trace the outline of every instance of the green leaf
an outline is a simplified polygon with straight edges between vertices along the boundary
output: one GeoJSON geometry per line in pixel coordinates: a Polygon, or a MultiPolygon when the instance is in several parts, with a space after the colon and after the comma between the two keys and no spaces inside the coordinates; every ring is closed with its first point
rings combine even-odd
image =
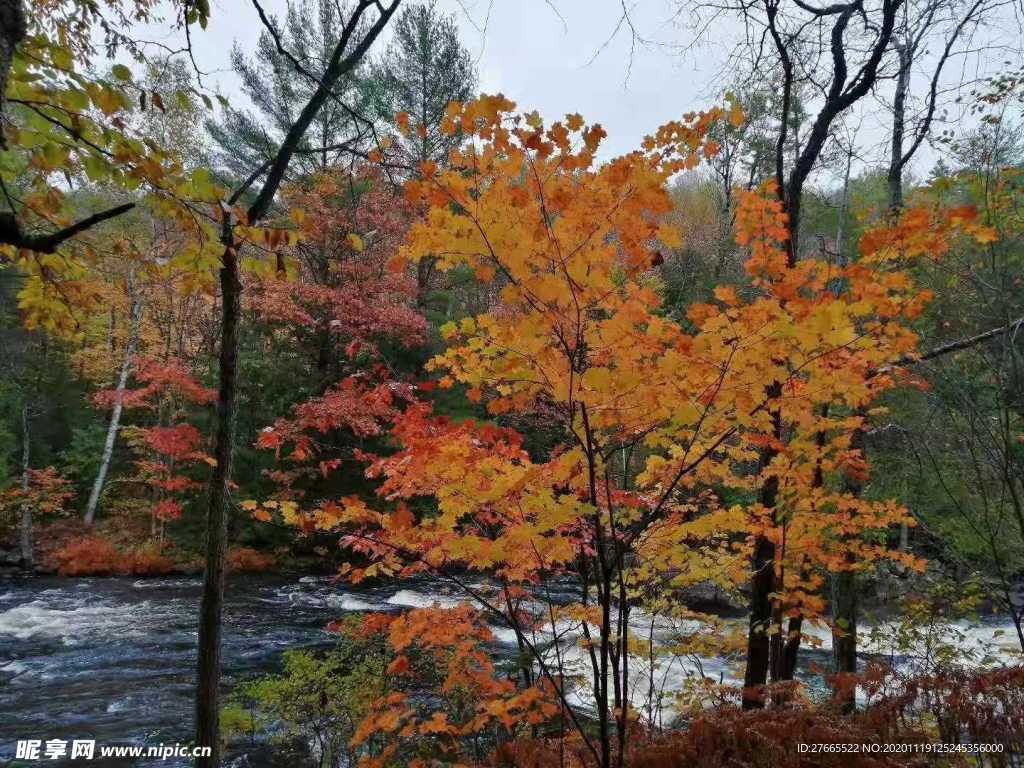
{"type": "Polygon", "coordinates": [[[93,182],[97,182],[106,179],[109,174],[109,170],[105,161],[98,156],[90,154],[86,156],[83,163],[87,177],[93,182]]]}
{"type": "Polygon", "coordinates": [[[64,93],[64,101],[70,109],[77,111],[85,111],[89,106],[89,97],[87,93],[78,89],[71,89],[64,93]]]}
{"type": "Polygon", "coordinates": [[[73,70],[73,57],[71,52],[68,48],[61,46],[56,46],[51,49],[51,59],[54,65],[63,70],[73,70]]]}
{"type": "Polygon", "coordinates": [[[126,82],[132,80],[132,74],[130,69],[126,66],[122,64],[115,64],[111,70],[114,77],[122,81],[126,82]]]}
{"type": "Polygon", "coordinates": [[[193,186],[197,194],[201,197],[211,197],[214,191],[212,178],[208,169],[204,168],[196,168],[191,174],[193,186]]]}

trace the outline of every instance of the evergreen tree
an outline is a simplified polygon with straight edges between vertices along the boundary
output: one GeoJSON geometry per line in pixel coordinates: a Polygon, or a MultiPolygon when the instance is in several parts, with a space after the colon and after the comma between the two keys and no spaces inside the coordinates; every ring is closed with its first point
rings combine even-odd
{"type": "MultiPolygon", "coordinates": [[[[322,79],[331,55],[341,36],[345,21],[351,14],[332,0],[304,0],[295,4],[289,4],[283,26],[271,18],[278,39],[266,29],[262,32],[254,56],[250,58],[236,44],[231,55],[232,65],[241,82],[242,90],[254,107],[256,112],[235,107],[226,108],[220,122],[208,121],[206,126],[214,145],[214,160],[217,167],[235,179],[243,179],[269,162],[275,155],[284,135],[293,124],[322,79]],[[278,41],[285,52],[279,50],[278,41]]],[[[368,105],[359,66],[339,79],[298,146],[288,173],[293,178],[307,177],[336,165],[351,154],[352,144],[365,135],[368,124],[362,115],[368,105]]],[[[350,36],[349,48],[353,48],[362,38],[363,29],[350,36]]]]}
{"type": "Polygon", "coordinates": [[[461,141],[460,137],[444,135],[439,128],[446,107],[452,101],[464,102],[473,97],[477,84],[476,70],[469,52],[461,43],[455,18],[438,10],[434,1],[408,6],[402,9],[396,21],[392,42],[371,70],[377,115],[384,122],[393,122],[396,114],[403,112],[408,113],[411,125],[424,127],[399,143],[405,159],[414,172],[419,163],[426,161],[445,163],[449,150],[461,141]]]}

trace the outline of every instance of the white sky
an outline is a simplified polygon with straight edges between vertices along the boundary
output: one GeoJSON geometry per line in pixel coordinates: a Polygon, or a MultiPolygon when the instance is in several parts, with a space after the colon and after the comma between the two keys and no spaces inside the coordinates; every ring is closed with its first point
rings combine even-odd
{"type": "MultiPolygon", "coordinates": [[[[609,41],[622,15],[622,0],[438,0],[441,8],[456,15],[465,45],[476,58],[483,92],[502,92],[526,111],[537,109],[548,121],[578,111],[589,121],[600,122],[609,134],[601,153],[608,158],[636,148],[643,137],[667,121],[712,104],[724,83],[722,76],[735,27],[721,21],[685,53],[678,46],[692,41],[692,33],[671,20],[672,0],[625,0],[639,34],[662,45],[639,46],[631,55],[631,37],[624,27],[609,41]]],[[[211,73],[205,82],[239,103],[235,79],[230,70],[229,51],[236,40],[243,50],[252,51],[262,28],[250,0],[211,0],[211,21],[206,31],[193,30],[193,43],[199,68],[211,73]]],[[[886,121],[875,100],[866,97],[859,106],[867,114],[857,142],[878,147],[885,139],[886,121]]],[[[915,166],[925,173],[941,154],[924,147],[915,166]]],[[[263,7],[272,14],[283,17],[286,0],[263,0],[263,7]]],[[[1018,30],[1008,34],[1021,45],[1020,28],[1012,16],[1004,27],[1018,30]]],[[[912,90],[922,93],[927,82],[921,81],[912,90]]],[[[380,40],[373,50],[380,50],[386,40],[380,40]]],[[[994,52],[996,62],[1007,56],[994,52]]],[[[986,34],[998,38],[1000,29],[986,34]]]]}
{"type": "MultiPolygon", "coordinates": [[[[663,49],[637,49],[630,69],[630,38],[624,31],[602,49],[615,28],[622,9],[617,0],[539,0],[439,0],[439,8],[456,16],[464,43],[476,60],[482,92],[506,94],[524,111],[536,109],[549,120],[577,111],[589,121],[600,122],[609,133],[604,150],[610,157],[635,148],[643,137],[662,123],[711,103],[712,81],[721,63],[702,51],[702,57],[675,55],[663,49]]],[[[235,40],[245,51],[253,51],[262,28],[250,0],[212,0],[209,28],[193,31],[193,46],[200,69],[212,73],[205,81],[232,99],[236,81],[230,70],[229,53],[235,40]]],[[[664,28],[668,7],[664,0],[649,0],[636,6],[634,16],[647,33],[664,28]]],[[[284,16],[285,0],[263,0],[263,8],[279,17],[284,16]]],[[[156,40],[156,30],[151,27],[145,36],[156,40]]],[[[380,51],[382,40],[373,48],[380,51]]]]}

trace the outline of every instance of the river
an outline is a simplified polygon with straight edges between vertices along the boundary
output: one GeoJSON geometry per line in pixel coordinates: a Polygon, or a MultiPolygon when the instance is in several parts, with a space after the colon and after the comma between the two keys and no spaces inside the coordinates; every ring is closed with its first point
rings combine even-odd
{"type": "MultiPolygon", "coordinates": [[[[169,744],[191,740],[198,609],[201,587],[200,578],[129,578],[0,580],[0,763],[13,757],[17,739],[94,739],[99,744],[169,744]]],[[[329,578],[246,575],[230,580],[225,609],[224,668],[226,683],[277,670],[283,650],[327,646],[333,638],[323,627],[346,611],[391,609],[430,604],[435,599],[446,600],[445,595],[402,588],[351,590],[329,578]]],[[[171,759],[151,761],[164,766],[182,764],[171,759]]]]}
{"type": "MultiPolygon", "coordinates": [[[[191,740],[197,615],[201,585],[199,578],[168,577],[151,579],[119,578],[71,578],[0,579],[0,763],[13,757],[18,739],[93,739],[99,744],[131,744],[144,745],[185,743],[191,740]]],[[[288,649],[326,647],[334,641],[324,626],[345,612],[396,609],[456,601],[439,584],[417,582],[355,588],[326,577],[247,575],[232,578],[227,592],[223,657],[226,688],[235,681],[278,670],[282,652],[288,649]]],[[[273,765],[265,750],[258,755],[236,749],[227,756],[235,767],[273,765]]],[[[716,678],[731,679],[736,670],[720,660],[704,660],[702,672],[716,678]]],[[[808,649],[803,663],[827,667],[828,651],[808,649]]],[[[498,628],[496,638],[512,650],[513,633],[498,628]]],[[[182,761],[156,759],[135,764],[171,766],[188,764],[182,761]]],[[[693,672],[681,667],[671,673],[678,678],[693,672]]],[[[109,765],[127,766],[131,761],[121,759],[109,765]]]]}

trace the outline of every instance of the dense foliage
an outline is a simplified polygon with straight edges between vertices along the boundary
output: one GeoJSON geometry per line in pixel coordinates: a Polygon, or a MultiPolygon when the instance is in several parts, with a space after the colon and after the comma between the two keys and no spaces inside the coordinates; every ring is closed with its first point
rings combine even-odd
{"type": "MultiPolygon", "coordinates": [[[[482,95],[456,20],[432,4],[296,2],[279,23],[254,2],[263,31],[253,56],[235,47],[231,59],[249,105],[210,98],[193,61],[154,59],[119,26],[162,21],[149,2],[44,1],[29,15],[16,1],[4,30],[0,242],[0,440],[0,531],[12,565],[73,576],[151,575],[204,570],[196,738],[217,744],[267,738],[293,758],[322,765],[695,766],[936,764],[929,742],[999,744],[983,765],[1004,765],[1023,748],[1021,656],[1024,651],[1024,163],[1020,77],[995,78],[975,95],[977,127],[941,144],[943,159],[925,181],[904,180],[904,167],[930,133],[939,89],[907,134],[907,62],[941,14],[895,2],[796,8],[833,27],[831,86],[815,91],[802,24],[781,35],[778,5],[768,4],[765,23],[778,55],[761,73],[779,87],[733,87],[716,105],[657,127],[624,156],[608,157],[603,126],[571,113],[551,123],[500,95],[482,95]],[[338,618],[330,650],[285,652],[280,673],[238,685],[217,721],[223,575],[271,569],[332,572],[353,584],[425,577],[450,589],[451,604],[338,618]],[[859,148],[843,120],[896,67],[890,156],[853,166],[859,148]],[[797,752],[808,744],[904,745],[902,751],[849,762],[831,751],[797,752]],[[981,612],[1008,617],[1015,632],[982,645],[972,631],[981,612]],[[829,638],[833,668],[809,669],[805,649],[829,638]],[[865,17],[861,38],[844,39],[857,13],[865,17]],[[693,670],[680,684],[667,685],[673,667],[693,670]],[[727,615],[742,605],[743,627],[727,615]]],[[[189,55],[210,14],[206,3],[168,6],[189,55]]],[[[964,28],[992,10],[981,1],[950,33],[935,78],[964,28]]]]}

